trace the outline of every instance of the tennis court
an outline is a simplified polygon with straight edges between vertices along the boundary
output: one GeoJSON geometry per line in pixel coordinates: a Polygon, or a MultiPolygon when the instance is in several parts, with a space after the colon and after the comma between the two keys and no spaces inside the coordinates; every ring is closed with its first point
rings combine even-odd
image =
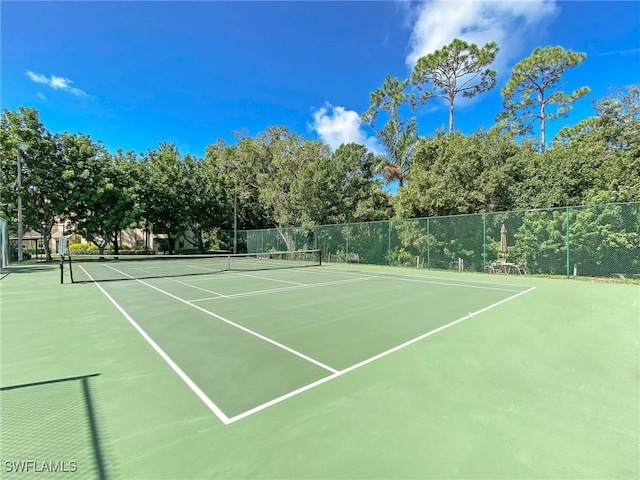
{"type": "Polygon", "coordinates": [[[399,274],[370,274],[358,271],[336,271],[308,262],[275,261],[248,255],[244,256],[197,257],[175,260],[130,260],[101,263],[82,262],[78,266],[88,279],[100,278],[104,281],[129,277],[132,281],[96,285],[120,312],[223,423],[228,424],[352,371],[442,330],[532,291],[534,287],[472,281],[444,281],[440,279],[399,274]],[[240,271],[216,270],[227,266],[231,260],[240,271]]]}
{"type": "Polygon", "coordinates": [[[3,399],[10,399],[2,413],[5,429],[3,461],[47,455],[75,461],[82,478],[594,478],[635,478],[637,474],[637,374],[639,286],[553,280],[511,275],[461,274],[359,265],[319,264],[313,253],[284,258],[257,255],[242,259],[218,258],[212,264],[193,260],[121,260],[72,262],[74,285],[68,264],[60,286],[57,267],[25,267],[2,280],[3,320],[3,399]],[[28,427],[31,440],[14,441],[28,427]],[[59,410],[67,417],[48,418],[59,410]]]}

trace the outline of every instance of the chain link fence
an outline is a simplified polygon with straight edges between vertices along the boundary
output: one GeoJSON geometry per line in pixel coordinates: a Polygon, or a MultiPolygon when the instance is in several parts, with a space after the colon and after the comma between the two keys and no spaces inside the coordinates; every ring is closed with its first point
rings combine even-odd
{"type": "Polygon", "coordinates": [[[317,226],[312,232],[293,227],[238,231],[239,250],[252,253],[309,249],[321,249],[324,262],[348,262],[433,269],[484,272],[498,259],[520,265],[529,274],[571,275],[632,278],[640,276],[640,202],[487,213],[317,226]]]}

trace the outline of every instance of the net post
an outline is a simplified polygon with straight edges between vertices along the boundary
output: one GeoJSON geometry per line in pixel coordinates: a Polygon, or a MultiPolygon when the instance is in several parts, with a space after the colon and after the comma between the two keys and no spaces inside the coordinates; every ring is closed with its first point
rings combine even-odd
{"type": "MultiPolygon", "coordinates": [[[[60,267],[60,283],[63,284],[64,282],[63,278],[64,276],[64,257],[67,251],[67,238],[63,235],[59,240],[59,245],[60,267]]],[[[37,241],[36,243],[36,254],[37,252],[37,241]]]]}
{"type": "Polygon", "coordinates": [[[318,250],[318,265],[321,266],[322,266],[322,251],[320,250],[318,250]]]}
{"type": "Polygon", "coordinates": [[[73,272],[72,264],[72,260],[70,255],[68,255],[68,259],[69,271],[70,275],[71,283],[74,283],[73,272]]]}

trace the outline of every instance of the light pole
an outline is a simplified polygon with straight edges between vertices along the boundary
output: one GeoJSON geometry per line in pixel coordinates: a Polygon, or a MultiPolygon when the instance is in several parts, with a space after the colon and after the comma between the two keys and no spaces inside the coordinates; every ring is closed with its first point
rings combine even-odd
{"type": "Polygon", "coordinates": [[[18,262],[23,262],[23,232],[22,209],[22,194],[21,189],[22,185],[21,176],[21,160],[20,153],[21,145],[19,144],[17,148],[17,182],[18,196],[17,200],[18,214],[18,245],[17,250],[18,258],[18,262]]]}
{"type": "Polygon", "coordinates": [[[237,255],[237,178],[235,174],[234,176],[234,246],[233,253],[237,255]]]}

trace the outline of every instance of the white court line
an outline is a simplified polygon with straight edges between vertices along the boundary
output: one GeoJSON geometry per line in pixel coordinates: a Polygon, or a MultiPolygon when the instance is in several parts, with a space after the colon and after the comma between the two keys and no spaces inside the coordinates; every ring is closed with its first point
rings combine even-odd
{"type": "Polygon", "coordinates": [[[466,285],[455,283],[435,281],[428,280],[412,279],[401,277],[389,277],[381,276],[377,278],[382,278],[386,280],[391,280],[412,282],[451,286],[465,288],[471,288],[502,291],[509,292],[520,292],[523,290],[510,289],[504,288],[483,286],[477,285],[466,285]]]}
{"type": "MultiPolygon", "coordinates": [[[[202,301],[213,300],[221,298],[223,298],[219,296],[215,296],[217,297],[205,297],[192,300],[189,301],[191,302],[198,302],[202,301]]],[[[227,297],[225,298],[230,298],[228,297],[227,297]]]]}
{"type": "Polygon", "coordinates": [[[254,278],[258,279],[262,279],[272,281],[284,283],[301,286],[309,286],[306,284],[302,283],[283,280],[255,275],[245,273],[233,272],[236,275],[254,278]]]}
{"type": "MultiPolygon", "coordinates": [[[[408,275],[404,275],[377,273],[373,278],[378,278],[388,280],[395,280],[416,282],[467,288],[472,288],[503,291],[512,292],[518,292],[522,291],[511,288],[502,288],[480,285],[469,285],[458,283],[453,283],[444,281],[426,280],[422,280],[422,278],[438,278],[436,277],[425,277],[408,275]]],[[[330,275],[334,273],[313,271],[314,273],[330,275]]],[[[515,285],[503,284],[499,284],[487,283],[487,285],[494,285],[513,286],[515,285]]],[[[354,277],[352,275],[344,274],[340,276],[354,277]]],[[[364,274],[364,271],[358,271],[359,274],[364,274]]],[[[522,288],[529,288],[528,286],[522,288]]],[[[467,281],[468,283],[472,281],[467,281]]]]}
{"type": "MultiPolygon", "coordinates": [[[[314,269],[312,273],[321,273],[349,276],[365,274],[369,271],[365,268],[364,270],[343,270],[333,265],[324,265],[320,268],[326,268],[331,270],[331,273],[327,271],[321,272],[314,269]]],[[[426,279],[442,281],[449,280],[442,277],[419,275],[414,275],[402,273],[395,273],[375,272],[375,274],[385,278],[402,277],[417,279],[426,279]]],[[[472,283],[484,285],[490,285],[512,287],[530,288],[530,285],[526,285],[494,282],[489,282],[478,280],[453,279],[452,281],[463,283],[472,283]]],[[[371,267],[390,268],[400,268],[398,267],[394,267],[371,265],[371,267]]],[[[369,265],[360,265],[365,267],[369,265]]]]}
{"type": "MultiPolygon", "coordinates": [[[[306,355],[276,341],[247,328],[233,322],[221,316],[192,303],[141,280],[130,277],[139,282],[155,290],[179,301],[206,314],[214,317],[226,323],[261,339],[293,354],[305,360],[333,373],[337,373],[337,370],[322,363],[306,355]]],[[[105,265],[121,274],[129,276],[128,274],[121,272],[114,268],[108,265],[105,265]]]]}
{"type": "MultiPolygon", "coordinates": [[[[511,292],[517,292],[522,291],[512,288],[497,288],[500,287],[530,288],[530,285],[508,284],[493,282],[485,282],[473,280],[457,280],[447,281],[438,277],[378,272],[373,275],[367,275],[368,278],[378,278],[396,280],[401,280],[452,286],[459,287],[475,288],[511,292]],[[477,285],[466,285],[472,283],[477,285]]],[[[370,272],[364,270],[352,271],[346,271],[334,270],[329,267],[309,268],[306,272],[316,275],[336,276],[342,278],[360,278],[370,272]]],[[[271,272],[274,274],[285,274],[290,273],[288,270],[276,269],[271,272]]],[[[234,271],[221,272],[227,275],[239,275],[239,273],[234,271]]],[[[259,277],[262,278],[276,280],[268,277],[259,277]]],[[[206,299],[199,299],[196,301],[201,301],[206,299]]],[[[317,284],[308,284],[312,286],[317,284]]],[[[230,297],[234,297],[233,293],[230,297]]]]}
{"type": "Polygon", "coordinates": [[[168,280],[187,286],[196,289],[217,295],[219,296],[214,298],[230,298],[226,295],[222,294],[218,292],[207,289],[181,281],[168,277],[163,277],[168,280]]]}
{"type": "Polygon", "coordinates": [[[87,271],[80,264],[79,266],[92,281],[96,286],[120,312],[127,320],[142,336],[161,357],[203,402],[225,425],[229,424],[230,420],[214,402],[210,399],[204,393],[182,370],[150,337],[132,318],[105,290],[99,283],[95,281],[87,271]]]}
{"type": "Polygon", "coordinates": [[[226,295],[221,294],[217,292],[207,289],[193,285],[187,283],[176,279],[155,274],[155,273],[148,270],[140,269],[142,271],[154,275],[154,278],[160,278],[164,279],[180,284],[196,289],[217,295],[220,297],[226,297],[226,295]]]}
{"type": "MultiPolygon", "coordinates": [[[[260,295],[279,292],[297,290],[303,290],[318,287],[336,285],[347,283],[352,283],[352,282],[368,280],[372,278],[377,278],[372,276],[373,277],[354,278],[346,280],[327,282],[321,282],[303,286],[285,287],[255,291],[232,294],[224,297],[230,299],[238,297],[242,297],[260,295]]],[[[190,302],[196,302],[217,299],[221,297],[208,297],[192,300],[190,302]]]]}
{"type": "Polygon", "coordinates": [[[214,268],[208,267],[204,267],[200,265],[186,265],[188,266],[195,269],[204,270],[211,273],[218,273],[226,271],[226,269],[214,268]]]}
{"type": "Polygon", "coordinates": [[[252,415],[313,388],[366,365],[409,346],[426,338],[467,320],[477,315],[534,290],[537,287],[530,287],[529,289],[520,292],[465,316],[428,332],[397,346],[383,352],[319,380],[250,409],[229,419],[229,423],[233,423],[252,415]]]}
{"type": "MultiPolygon", "coordinates": [[[[258,270],[234,271],[226,270],[224,271],[219,271],[211,272],[213,275],[206,275],[194,276],[188,281],[193,282],[205,282],[228,281],[227,276],[236,276],[240,275],[245,276],[249,274],[243,272],[258,272],[258,270]]],[[[292,274],[291,270],[298,270],[298,269],[289,267],[285,269],[274,269],[268,270],[262,269],[261,272],[267,272],[270,274],[292,274]]],[[[282,280],[276,280],[270,277],[263,277],[269,280],[280,281],[285,282],[282,280]]],[[[292,282],[291,283],[303,285],[301,282],[292,282]]],[[[264,273],[260,274],[264,276],[264,273]]],[[[353,276],[349,276],[351,279],[353,276]]]]}

